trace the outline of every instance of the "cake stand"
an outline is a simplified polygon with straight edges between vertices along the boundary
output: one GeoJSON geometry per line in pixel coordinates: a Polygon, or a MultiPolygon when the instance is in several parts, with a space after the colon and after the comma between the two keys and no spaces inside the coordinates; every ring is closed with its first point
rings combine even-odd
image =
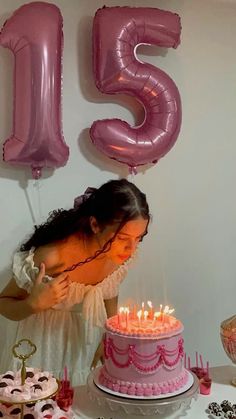
{"type": "Polygon", "coordinates": [[[120,409],[127,414],[134,415],[141,415],[145,416],[150,415],[168,415],[180,409],[184,410],[190,407],[192,399],[197,399],[199,388],[199,381],[197,377],[194,373],[190,372],[193,384],[189,389],[180,394],[174,396],[168,397],[144,399],[140,398],[136,399],[128,398],[112,394],[103,390],[95,384],[100,370],[103,367],[98,367],[89,374],[87,383],[88,385],[88,394],[91,401],[95,401],[100,406],[108,406],[111,411],[116,411],[120,409]]]}
{"type": "MultiPolygon", "coordinates": [[[[14,357],[19,358],[22,362],[21,373],[21,377],[22,385],[24,384],[26,376],[26,369],[25,364],[26,360],[34,354],[37,350],[36,345],[32,343],[29,339],[22,339],[13,346],[12,350],[14,357]]],[[[58,392],[60,385],[57,379],[57,388],[51,393],[45,396],[38,398],[32,398],[29,400],[22,400],[13,402],[10,398],[4,398],[1,396],[0,402],[10,406],[16,405],[20,406],[20,419],[24,419],[24,406],[30,404],[34,404],[39,401],[48,399],[54,396],[58,392]]]]}

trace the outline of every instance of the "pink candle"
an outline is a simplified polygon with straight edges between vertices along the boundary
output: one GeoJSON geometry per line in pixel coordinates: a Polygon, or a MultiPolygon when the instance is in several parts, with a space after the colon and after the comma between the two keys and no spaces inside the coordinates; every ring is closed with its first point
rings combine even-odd
{"type": "Polygon", "coordinates": [[[118,322],[120,328],[122,326],[123,316],[122,314],[124,313],[124,307],[120,307],[119,309],[118,316],[118,322]]]}
{"type": "Polygon", "coordinates": [[[158,318],[160,318],[161,313],[159,312],[155,312],[154,315],[154,319],[152,325],[152,326],[156,326],[156,325],[158,318]]]}
{"type": "Polygon", "coordinates": [[[145,310],[144,313],[144,321],[147,321],[148,313],[149,315],[148,311],[145,310]]]}
{"type": "Polygon", "coordinates": [[[163,307],[161,303],[160,305],[160,314],[159,319],[163,324],[163,307]]]}
{"type": "Polygon", "coordinates": [[[128,329],[129,317],[129,308],[125,308],[125,315],[126,329],[128,329]]]}
{"type": "Polygon", "coordinates": [[[202,355],[200,355],[200,360],[201,368],[204,369],[202,357],[202,355]]]}
{"type": "Polygon", "coordinates": [[[68,375],[67,366],[65,366],[64,369],[64,379],[67,383],[68,379],[68,375]]]}
{"type": "Polygon", "coordinates": [[[188,357],[188,370],[192,369],[191,368],[191,364],[190,357],[188,357]]]}
{"type": "Polygon", "coordinates": [[[207,372],[207,376],[209,379],[209,362],[207,360],[207,368],[206,366],[207,372]]]}
{"type": "Polygon", "coordinates": [[[153,310],[153,306],[151,301],[148,301],[147,303],[150,308],[149,313],[149,317],[152,321],[153,319],[153,314],[154,314],[153,310]]]}
{"type": "Polygon", "coordinates": [[[142,302],[142,319],[144,315],[144,302],[142,302]]]}
{"type": "Polygon", "coordinates": [[[139,310],[137,313],[139,327],[141,327],[141,322],[142,314],[142,310],[139,310]]]}
{"type": "Polygon", "coordinates": [[[120,329],[120,316],[118,311],[117,316],[117,320],[118,326],[120,329]]]}

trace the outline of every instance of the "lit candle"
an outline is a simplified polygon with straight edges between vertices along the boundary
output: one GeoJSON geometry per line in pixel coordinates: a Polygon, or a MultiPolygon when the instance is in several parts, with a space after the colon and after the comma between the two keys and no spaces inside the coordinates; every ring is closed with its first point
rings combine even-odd
{"type": "Polygon", "coordinates": [[[163,314],[163,319],[162,317],[163,325],[165,323],[167,319],[166,314],[168,314],[169,310],[169,306],[168,305],[164,307],[163,314]]]}
{"type": "Polygon", "coordinates": [[[129,308],[126,307],[124,310],[125,315],[126,329],[128,329],[129,315],[129,308]]]}
{"type": "Polygon", "coordinates": [[[118,325],[121,326],[122,325],[122,321],[123,319],[122,316],[123,318],[122,314],[124,313],[124,307],[120,307],[119,309],[118,316],[118,325]]]}
{"type": "Polygon", "coordinates": [[[147,321],[147,319],[149,312],[145,310],[144,313],[144,321],[147,321]]]}
{"type": "Polygon", "coordinates": [[[144,302],[142,302],[142,318],[144,315],[144,302]]]}
{"type": "Polygon", "coordinates": [[[151,301],[147,301],[147,303],[150,309],[149,314],[150,319],[152,320],[153,318],[153,306],[151,301]]]}
{"type": "Polygon", "coordinates": [[[160,306],[160,320],[163,321],[163,307],[161,303],[160,306]]]}
{"type": "Polygon", "coordinates": [[[141,322],[142,314],[142,310],[139,310],[137,313],[137,315],[139,323],[139,327],[141,327],[141,322]]]}
{"type": "Polygon", "coordinates": [[[161,312],[155,312],[154,315],[153,326],[156,326],[157,321],[161,314],[161,312]]]}
{"type": "Polygon", "coordinates": [[[169,323],[169,316],[174,310],[175,309],[170,309],[168,305],[164,307],[162,321],[164,322],[162,323],[167,322],[169,323]]]}

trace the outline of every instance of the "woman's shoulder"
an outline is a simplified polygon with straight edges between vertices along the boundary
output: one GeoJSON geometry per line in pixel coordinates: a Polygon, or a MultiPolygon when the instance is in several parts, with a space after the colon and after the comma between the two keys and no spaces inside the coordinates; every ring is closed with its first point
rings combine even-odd
{"type": "Polygon", "coordinates": [[[39,266],[41,262],[47,263],[49,267],[50,266],[58,262],[59,256],[59,252],[58,247],[54,244],[50,244],[48,245],[40,246],[34,250],[33,255],[34,260],[35,264],[39,266]]]}
{"type": "Polygon", "coordinates": [[[46,271],[48,275],[53,274],[54,274],[58,271],[63,267],[63,264],[59,261],[61,261],[61,246],[58,244],[54,243],[42,246],[34,250],[33,257],[34,265],[40,268],[40,264],[43,263],[45,264],[46,271]]]}

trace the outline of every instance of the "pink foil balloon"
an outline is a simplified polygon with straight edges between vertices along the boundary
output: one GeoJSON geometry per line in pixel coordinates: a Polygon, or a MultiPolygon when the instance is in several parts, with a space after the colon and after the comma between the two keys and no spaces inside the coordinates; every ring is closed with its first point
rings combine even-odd
{"type": "Polygon", "coordinates": [[[135,50],[139,44],[152,44],[167,48],[172,47],[176,48],[180,42],[181,25],[179,15],[155,8],[105,7],[96,12],[93,28],[93,57],[94,75],[97,88],[103,93],[112,94],[123,93],[133,96],[143,105],[145,112],[145,119],[140,126],[132,127],[120,119],[108,119],[95,121],[90,130],[90,134],[92,141],[97,148],[109,157],[128,165],[134,173],[137,166],[149,163],[155,163],[169,151],[174,144],[179,134],[181,123],[181,102],[179,92],[173,80],[163,71],[150,64],[139,61],[135,54],[135,50]]]}
{"type": "Polygon", "coordinates": [[[63,38],[62,27],[63,23],[60,11],[55,5],[42,2],[34,2],[24,5],[16,10],[10,19],[5,22],[0,35],[0,44],[13,51],[15,59],[14,80],[14,102],[13,133],[11,137],[5,141],[3,155],[4,160],[12,164],[31,165],[33,177],[37,178],[41,176],[41,169],[45,167],[55,168],[66,164],[70,150],[65,143],[61,126],[61,67],[63,38]]]}

